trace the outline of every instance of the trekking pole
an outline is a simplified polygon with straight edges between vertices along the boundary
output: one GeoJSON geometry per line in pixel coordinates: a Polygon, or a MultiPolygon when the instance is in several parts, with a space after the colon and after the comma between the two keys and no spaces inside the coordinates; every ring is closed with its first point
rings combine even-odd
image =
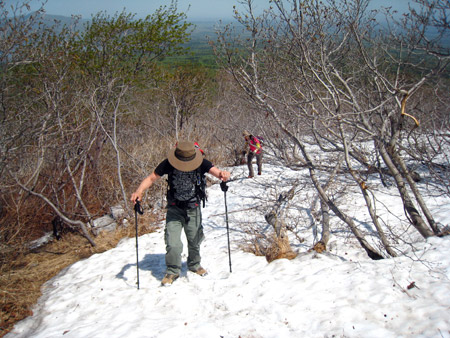
{"type": "Polygon", "coordinates": [[[136,199],[134,207],[135,215],[136,243],[136,251],[137,271],[137,287],[139,291],[139,267],[138,248],[138,219],[137,215],[138,213],[142,215],[144,213],[143,212],[142,208],[138,199],[136,199]]]}
{"type": "Polygon", "coordinates": [[[227,206],[226,193],[228,189],[228,187],[225,181],[222,181],[220,184],[222,191],[224,191],[225,210],[226,220],[227,235],[228,247],[229,260],[230,272],[231,274],[232,270],[231,256],[230,247],[229,226],[228,221],[228,215],[227,206]]]}

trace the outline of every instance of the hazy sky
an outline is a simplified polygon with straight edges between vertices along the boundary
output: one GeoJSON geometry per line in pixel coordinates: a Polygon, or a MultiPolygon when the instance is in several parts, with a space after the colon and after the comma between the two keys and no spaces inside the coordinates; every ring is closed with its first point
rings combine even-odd
{"type": "MultiPolygon", "coordinates": [[[[125,8],[127,12],[136,13],[138,17],[143,17],[154,12],[158,8],[162,5],[169,5],[171,0],[47,0],[44,7],[47,14],[51,14],[69,16],[73,14],[82,15],[83,18],[88,19],[94,14],[100,11],[106,11],[112,15],[116,12],[120,12],[125,8]]],[[[233,14],[233,5],[238,5],[238,0],[178,0],[178,10],[187,14],[189,20],[206,19],[231,19],[233,14]]],[[[410,0],[371,0],[371,7],[388,6],[394,6],[400,10],[406,9],[407,5],[410,0]]],[[[261,10],[268,6],[269,0],[253,0],[255,8],[261,10]]],[[[16,4],[19,0],[6,0],[6,4],[16,4]]],[[[30,2],[36,6],[44,1],[33,0],[30,2]]]]}

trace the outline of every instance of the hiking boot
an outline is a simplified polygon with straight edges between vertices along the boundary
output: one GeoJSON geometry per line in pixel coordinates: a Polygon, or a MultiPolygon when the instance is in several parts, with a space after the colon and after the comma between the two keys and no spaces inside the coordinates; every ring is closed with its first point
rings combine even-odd
{"type": "Polygon", "coordinates": [[[253,178],[254,176],[253,175],[249,175],[248,178],[253,178]]]}
{"type": "Polygon", "coordinates": [[[179,276],[178,274],[166,274],[162,280],[161,283],[162,286],[168,286],[172,284],[179,276]]]}
{"type": "Polygon", "coordinates": [[[201,266],[195,270],[189,270],[191,271],[203,277],[203,276],[207,275],[207,271],[202,267],[201,266]]]}

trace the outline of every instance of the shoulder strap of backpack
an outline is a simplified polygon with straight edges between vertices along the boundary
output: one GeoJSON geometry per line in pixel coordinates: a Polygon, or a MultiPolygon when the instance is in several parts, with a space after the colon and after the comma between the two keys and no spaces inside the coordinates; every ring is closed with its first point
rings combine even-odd
{"type": "Polygon", "coordinates": [[[202,175],[200,167],[199,166],[196,170],[196,196],[200,203],[201,200],[204,208],[206,203],[207,198],[206,191],[206,179],[205,175],[202,175]]]}
{"type": "MultiPolygon", "coordinates": [[[[196,174],[195,176],[197,181],[193,182],[195,185],[195,194],[198,202],[199,204],[201,200],[204,208],[205,207],[207,199],[206,190],[206,179],[205,175],[202,175],[200,166],[195,170],[196,174]]],[[[167,182],[168,196],[170,193],[173,198],[174,189],[173,182],[171,175],[174,173],[172,171],[168,174],[167,182]]]]}

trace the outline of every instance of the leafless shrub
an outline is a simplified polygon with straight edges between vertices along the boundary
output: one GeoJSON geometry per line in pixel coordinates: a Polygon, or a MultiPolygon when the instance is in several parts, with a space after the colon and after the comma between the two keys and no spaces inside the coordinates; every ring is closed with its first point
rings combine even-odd
{"type": "Polygon", "coordinates": [[[336,216],[347,225],[369,256],[374,259],[383,259],[383,252],[366,240],[364,233],[336,203],[331,194],[323,189],[327,178],[334,169],[342,181],[350,177],[359,188],[387,255],[395,255],[375,212],[363,169],[376,171],[384,185],[388,173],[390,182],[395,184],[401,197],[406,217],[420,235],[424,238],[438,234],[439,230],[413,178],[411,161],[403,153],[404,145],[417,131],[420,124],[411,108],[426,107],[416,97],[427,91],[427,83],[441,82],[449,65],[448,51],[442,44],[449,32],[446,21],[445,1],[416,1],[420,10],[411,8],[411,13],[397,20],[388,9],[385,14],[390,25],[385,31],[377,23],[377,12],[367,12],[368,0],[345,0],[340,2],[292,1],[273,1],[271,6],[261,17],[254,14],[252,1],[242,1],[245,11],[234,13],[243,30],[242,35],[236,34],[230,24],[219,33],[215,49],[218,59],[261,116],[270,115],[272,130],[280,130],[286,142],[277,142],[280,147],[278,153],[286,162],[307,168],[312,182],[321,199],[336,216]],[[340,171],[337,166],[322,171],[321,161],[332,158],[333,154],[345,159],[345,164],[340,171]],[[428,28],[439,27],[439,33],[430,38],[428,28]],[[375,152],[373,156],[363,146],[370,141],[375,152]],[[319,146],[322,156],[315,156],[310,146],[319,146]]]}

